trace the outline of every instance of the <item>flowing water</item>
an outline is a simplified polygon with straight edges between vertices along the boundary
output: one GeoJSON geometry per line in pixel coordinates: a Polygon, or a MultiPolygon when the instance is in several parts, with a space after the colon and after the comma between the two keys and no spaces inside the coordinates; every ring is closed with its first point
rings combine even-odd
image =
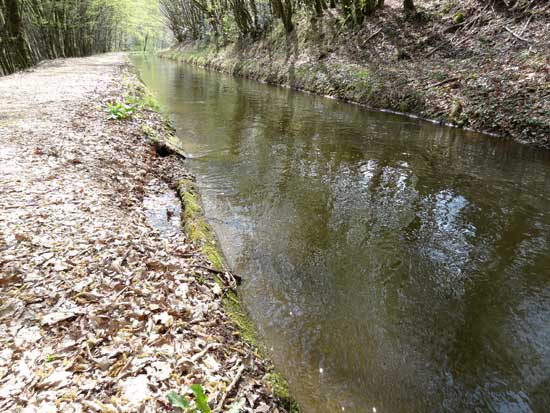
{"type": "Polygon", "coordinates": [[[207,216],[233,269],[245,278],[241,290],[243,300],[270,351],[276,367],[288,378],[293,393],[305,413],[330,412],[449,412],[550,412],[550,154],[493,138],[397,116],[153,58],[135,58],[145,83],[154,91],[175,124],[188,155],[187,167],[197,177],[207,216]]]}

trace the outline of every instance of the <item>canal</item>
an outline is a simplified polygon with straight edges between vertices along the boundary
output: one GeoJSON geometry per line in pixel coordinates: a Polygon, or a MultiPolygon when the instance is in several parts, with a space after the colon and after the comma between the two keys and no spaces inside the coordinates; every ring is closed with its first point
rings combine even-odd
{"type": "Polygon", "coordinates": [[[278,370],[288,379],[293,394],[305,413],[362,412],[542,412],[550,407],[550,153],[493,138],[301,93],[150,57],[133,57],[143,79],[173,121],[187,153],[186,168],[196,176],[208,219],[233,270],[243,277],[240,295],[278,370]]]}

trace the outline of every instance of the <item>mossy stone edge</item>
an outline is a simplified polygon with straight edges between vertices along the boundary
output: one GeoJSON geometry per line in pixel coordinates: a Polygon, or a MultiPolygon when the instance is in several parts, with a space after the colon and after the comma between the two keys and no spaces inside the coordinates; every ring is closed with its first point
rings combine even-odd
{"type": "MultiPolygon", "coordinates": [[[[227,265],[224,257],[218,246],[217,240],[214,232],[204,217],[201,200],[195,184],[191,179],[186,178],[179,181],[177,190],[183,206],[182,218],[185,231],[193,242],[200,246],[202,252],[210,261],[214,269],[221,271],[227,271],[227,265]]],[[[223,300],[224,310],[238,328],[242,339],[249,343],[256,351],[260,358],[267,360],[267,350],[258,338],[258,332],[250,319],[242,307],[237,291],[231,288],[226,290],[223,300]]],[[[271,386],[274,395],[280,399],[286,409],[292,413],[300,412],[297,402],[291,397],[288,383],[282,375],[274,370],[273,366],[269,364],[270,371],[264,377],[265,381],[271,386]]],[[[223,280],[218,279],[219,284],[224,284],[223,280]]]]}

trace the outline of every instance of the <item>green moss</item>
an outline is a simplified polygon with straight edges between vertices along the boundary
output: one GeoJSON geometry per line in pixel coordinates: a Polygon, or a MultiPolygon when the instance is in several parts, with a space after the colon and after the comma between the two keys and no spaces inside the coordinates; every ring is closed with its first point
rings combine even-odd
{"type": "Polygon", "coordinates": [[[141,129],[144,134],[149,138],[155,141],[158,141],[160,138],[157,132],[147,124],[141,124],[141,129]]]}
{"type": "Polygon", "coordinates": [[[296,413],[300,412],[298,404],[294,401],[290,395],[288,383],[283,376],[278,373],[274,372],[269,372],[263,379],[271,386],[274,395],[278,397],[283,403],[284,407],[291,413],[296,413]]]}
{"type": "Polygon", "coordinates": [[[213,268],[220,270],[224,270],[225,264],[224,258],[216,245],[206,245],[202,247],[202,252],[205,254],[212,264],[213,268]]]}
{"type": "MultiPolygon", "coordinates": [[[[234,291],[228,291],[223,301],[225,310],[238,327],[242,338],[256,348],[262,357],[266,358],[267,354],[267,349],[259,342],[257,330],[241,306],[238,296],[234,291]]],[[[272,389],[273,393],[282,403],[288,412],[295,413],[299,413],[300,410],[297,402],[291,397],[288,383],[282,375],[271,368],[271,371],[266,374],[264,378],[266,382],[272,389]]]]}
{"type": "Polygon", "coordinates": [[[182,179],[178,184],[178,192],[182,201],[184,226],[187,233],[191,240],[201,248],[201,252],[209,259],[215,269],[221,270],[225,270],[225,261],[223,255],[217,245],[216,236],[208,223],[204,217],[203,210],[193,182],[188,179],[182,179]]]}
{"type": "Polygon", "coordinates": [[[357,73],[357,77],[362,80],[364,80],[368,78],[369,76],[369,72],[366,70],[359,70],[357,73]]]}
{"type": "Polygon", "coordinates": [[[242,338],[258,349],[263,356],[265,356],[265,350],[260,346],[256,329],[252,322],[242,308],[238,295],[230,289],[226,294],[223,300],[224,308],[227,313],[238,327],[242,338]]]}

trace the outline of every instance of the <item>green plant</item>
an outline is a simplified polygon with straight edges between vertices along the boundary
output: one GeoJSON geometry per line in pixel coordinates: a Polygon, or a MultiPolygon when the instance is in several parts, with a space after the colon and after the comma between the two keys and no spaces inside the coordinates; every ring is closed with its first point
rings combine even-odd
{"type": "Polygon", "coordinates": [[[126,104],[134,106],[140,108],[146,108],[152,110],[156,112],[160,112],[160,106],[158,102],[155,97],[151,93],[147,92],[134,91],[125,98],[126,104]]]}
{"type": "MultiPolygon", "coordinates": [[[[211,413],[211,409],[208,403],[208,401],[203,388],[200,384],[195,384],[190,386],[190,390],[194,393],[195,398],[194,402],[187,399],[185,395],[180,395],[174,391],[168,392],[167,397],[169,402],[172,407],[181,409],[185,413],[211,413]]],[[[230,407],[229,413],[239,413],[246,400],[242,398],[230,407]]]]}
{"type": "Polygon", "coordinates": [[[118,102],[106,103],[106,109],[105,109],[109,116],[109,119],[116,120],[126,119],[130,117],[134,114],[136,109],[136,105],[118,102]]]}
{"type": "Polygon", "coordinates": [[[443,6],[441,10],[441,13],[444,14],[448,13],[450,11],[455,7],[459,4],[458,3],[456,0],[451,0],[453,1],[447,1],[443,6]]]}
{"type": "Polygon", "coordinates": [[[464,22],[465,20],[465,16],[463,12],[458,12],[454,15],[453,20],[453,21],[455,24],[459,24],[464,22]]]}
{"type": "Polygon", "coordinates": [[[172,407],[178,408],[182,409],[184,413],[209,413],[211,412],[206,395],[205,394],[203,388],[200,384],[194,384],[190,386],[190,390],[194,393],[195,399],[193,403],[188,400],[185,396],[172,391],[167,394],[167,397],[172,407]]]}
{"type": "Polygon", "coordinates": [[[434,74],[434,79],[437,81],[441,81],[445,80],[450,77],[449,76],[447,72],[441,71],[435,71],[434,74]]]}

